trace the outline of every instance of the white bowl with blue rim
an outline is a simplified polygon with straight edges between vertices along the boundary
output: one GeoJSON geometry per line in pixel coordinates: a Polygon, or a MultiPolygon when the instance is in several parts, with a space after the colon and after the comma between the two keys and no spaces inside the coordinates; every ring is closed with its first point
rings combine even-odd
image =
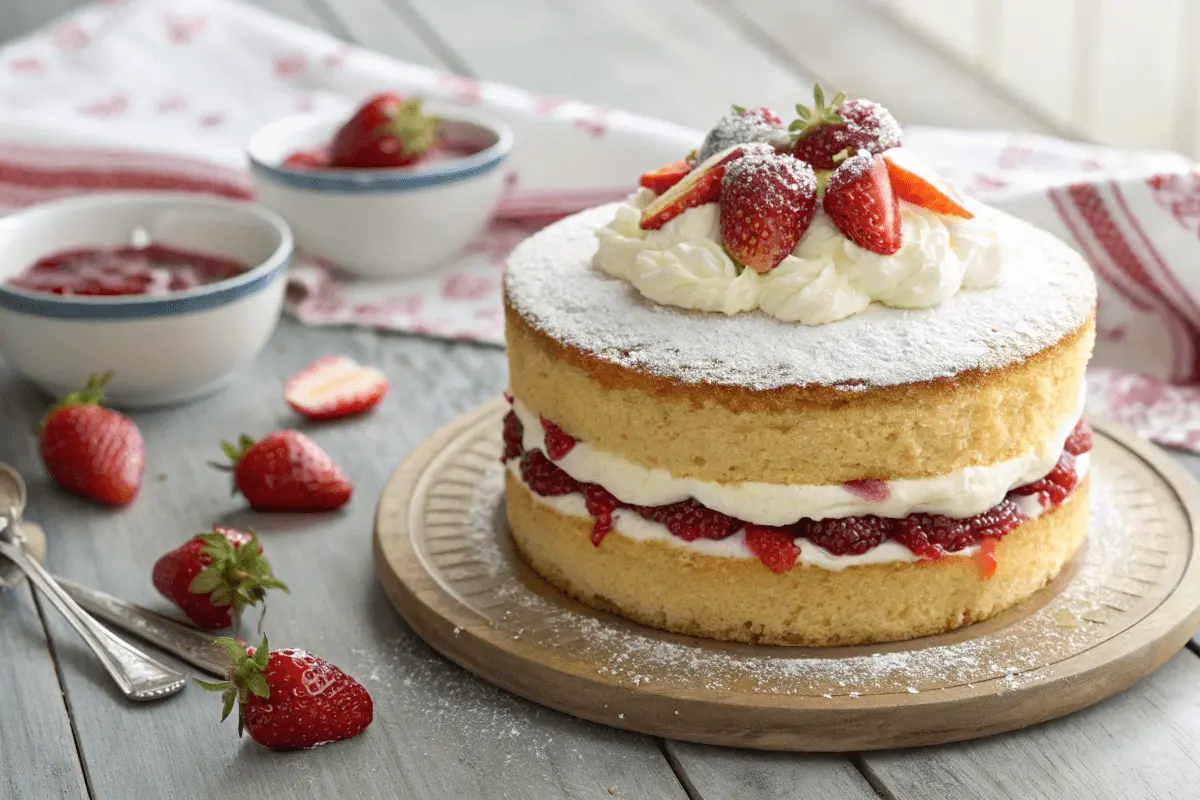
{"type": "Polygon", "coordinates": [[[0,353],[11,367],[54,397],[82,388],[91,373],[113,372],[105,394],[109,403],[123,407],[143,407],[183,402],[214,392],[230,382],[238,369],[253,360],[272,334],[280,315],[293,243],[288,225],[277,214],[252,203],[187,194],[147,192],[91,195],[38,205],[0,219],[0,353]],[[153,242],[236,260],[249,268],[235,277],[181,291],[155,295],[73,296],[24,291],[6,283],[40,259],[63,250],[128,246],[136,234],[153,242]]]}
{"type": "Polygon", "coordinates": [[[463,250],[486,226],[500,198],[504,183],[503,163],[511,150],[513,137],[508,125],[472,111],[427,105],[425,112],[438,119],[439,136],[475,152],[471,155],[389,169],[292,169],[281,164],[291,153],[324,147],[344,120],[345,114],[302,114],[274,121],[252,134],[247,149],[252,176],[261,203],[281,214],[292,226],[301,249],[361,277],[376,279],[397,278],[427,270],[463,250]]]}

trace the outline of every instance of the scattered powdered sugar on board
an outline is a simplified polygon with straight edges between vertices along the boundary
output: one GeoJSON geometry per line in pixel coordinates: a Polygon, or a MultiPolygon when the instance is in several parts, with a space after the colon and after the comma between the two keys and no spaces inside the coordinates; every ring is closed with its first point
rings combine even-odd
{"type": "MultiPolygon", "coordinates": [[[[662,683],[721,691],[856,698],[868,695],[921,692],[1000,679],[1008,690],[1045,677],[1054,663],[1097,644],[1115,631],[1091,621],[1074,627],[1059,624],[1063,615],[1084,620],[1102,604],[1103,587],[1131,558],[1131,537],[1121,533],[1123,501],[1126,476],[1106,477],[1103,466],[1092,473],[1092,521],[1089,545],[1079,570],[1042,609],[976,636],[941,644],[929,639],[859,648],[816,649],[749,646],[689,639],[651,630],[611,616],[582,611],[546,587],[529,585],[518,575],[503,515],[503,469],[498,463],[481,483],[472,509],[469,539],[475,549],[471,557],[484,563],[494,586],[488,600],[499,600],[496,611],[481,611],[495,630],[591,665],[597,674],[634,687],[657,687],[662,683]]],[[[1116,448],[1103,439],[1097,447],[1116,448]]]]}
{"type": "Polygon", "coordinates": [[[969,369],[997,369],[1040,352],[1083,326],[1093,311],[1096,294],[1094,277],[1082,259],[1064,244],[1036,228],[990,209],[1005,249],[1001,282],[987,290],[962,290],[935,308],[906,310],[875,305],[849,318],[817,327],[784,322],[755,311],[732,316],[683,310],[651,303],[629,285],[591,266],[597,246],[595,232],[614,217],[616,204],[594,208],[555,223],[519,245],[508,261],[505,288],[510,303],[529,323],[555,339],[613,363],[684,382],[742,386],[763,390],[794,385],[825,385],[848,389],[903,384],[953,376],[969,369]]]}

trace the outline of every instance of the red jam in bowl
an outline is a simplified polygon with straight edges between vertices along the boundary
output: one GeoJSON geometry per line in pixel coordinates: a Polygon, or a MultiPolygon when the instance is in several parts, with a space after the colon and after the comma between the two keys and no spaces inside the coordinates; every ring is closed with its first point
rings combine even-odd
{"type": "Polygon", "coordinates": [[[60,295],[81,296],[157,295],[186,290],[230,279],[246,271],[248,266],[225,257],[152,243],[143,247],[85,248],[63,251],[44,257],[23,272],[8,281],[10,287],[32,292],[60,295]]]}

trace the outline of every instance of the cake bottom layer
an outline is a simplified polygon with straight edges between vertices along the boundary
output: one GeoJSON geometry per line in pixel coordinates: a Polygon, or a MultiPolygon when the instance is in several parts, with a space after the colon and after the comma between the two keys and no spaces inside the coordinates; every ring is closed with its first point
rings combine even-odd
{"type": "Polygon", "coordinates": [[[757,560],[706,555],[653,540],[639,541],[613,530],[598,548],[591,543],[592,518],[563,515],[540,500],[509,472],[506,477],[507,516],[514,543],[526,562],[550,583],[586,604],[667,631],[723,640],[767,644],[818,646],[862,644],[910,639],[944,632],[991,617],[1027,598],[1054,578],[1087,537],[1089,483],[1085,480],[1062,505],[1016,527],[996,544],[996,572],[988,579],[976,558],[956,557],[855,566],[836,572],[802,564],[784,573],[774,573],[757,560]]]}

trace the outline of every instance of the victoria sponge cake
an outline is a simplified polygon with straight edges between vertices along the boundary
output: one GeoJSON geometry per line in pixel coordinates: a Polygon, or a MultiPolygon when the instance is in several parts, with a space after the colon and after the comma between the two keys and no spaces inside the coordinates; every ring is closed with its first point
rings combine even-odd
{"type": "Polygon", "coordinates": [[[504,421],[507,518],[516,548],[537,574],[580,601],[659,629],[725,640],[818,646],[901,640],[942,632],[994,615],[1028,597],[1056,576],[1087,536],[1090,429],[1082,419],[1083,379],[1094,337],[1095,282],[1076,252],[1032,226],[960,197],[901,147],[899,128],[885,108],[865,100],[824,99],[820,92],[788,127],[768,109],[733,109],[685,159],[645,174],[629,199],[562,219],[521,244],[510,257],[505,282],[511,408],[504,421]]]}

